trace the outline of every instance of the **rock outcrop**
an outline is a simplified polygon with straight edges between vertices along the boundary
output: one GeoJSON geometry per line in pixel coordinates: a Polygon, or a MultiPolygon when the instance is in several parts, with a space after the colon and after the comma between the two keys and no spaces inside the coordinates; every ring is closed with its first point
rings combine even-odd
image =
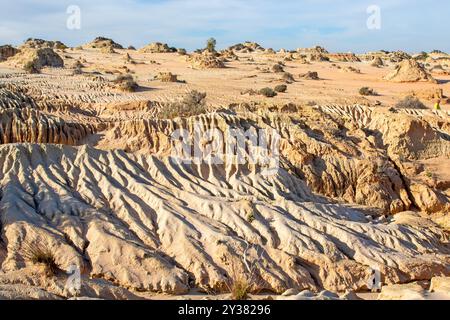
{"type": "Polygon", "coordinates": [[[97,37],[91,42],[85,45],[84,46],[84,47],[89,48],[100,49],[104,48],[119,49],[123,49],[123,46],[117,43],[111,39],[103,37],[97,37]]]}
{"type": "MultiPolygon", "coordinates": [[[[428,110],[373,107],[352,104],[292,103],[289,95],[296,85],[270,101],[246,101],[261,98],[239,95],[239,89],[226,94],[207,83],[212,77],[220,80],[231,73],[240,83],[293,81],[292,75],[272,73],[264,68],[286,59],[286,70],[293,68],[297,58],[305,59],[308,54],[327,56],[326,50],[319,48],[302,53],[251,56],[236,50],[185,56],[197,68],[224,67],[224,62],[239,54],[242,61],[231,62],[228,70],[190,71],[184,75],[200,91],[179,100],[185,85],[150,82],[149,72],[140,82],[142,91],[133,93],[116,91],[110,75],[90,74],[94,60],[84,61],[78,56],[104,58],[99,50],[65,52],[64,58],[84,65],[82,75],[74,75],[68,70],[48,70],[40,74],[0,73],[0,268],[0,298],[49,299],[71,298],[136,299],[130,291],[184,294],[193,289],[217,293],[228,292],[228,285],[238,273],[261,289],[279,293],[291,289],[283,296],[295,299],[354,299],[351,291],[368,289],[368,280],[374,271],[380,271],[383,284],[392,285],[434,279],[433,289],[440,292],[447,287],[444,278],[450,276],[448,217],[450,209],[450,177],[439,171],[450,157],[450,124],[447,113],[428,110]],[[52,277],[42,264],[26,257],[30,243],[44,246],[58,270],[52,277]],[[76,294],[64,290],[68,271],[79,266],[83,285],[76,294]],[[194,150],[180,148],[180,140],[199,148],[201,159],[192,159],[194,150]],[[238,154],[237,158],[225,157],[223,150],[238,154]],[[237,74],[239,65],[245,65],[246,75],[237,74]],[[177,133],[198,139],[184,141],[177,133]],[[233,138],[236,133],[244,133],[240,141],[233,138]],[[167,88],[173,89],[173,95],[166,97],[167,88]]],[[[183,57],[176,55],[155,55],[162,66],[145,65],[154,75],[163,70],[182,70],[183,57]],[[180,69],[163,63],[176,60],[180,69]]],[[[126,67],[137,68],[148,56],[134,52],[132,62],[126,67]]],[[[158,75],[159,80],[175,81],[175,75],[169,72],[158,75]]],[[[398,290],[385,289],[385,297],[397,296],[398,290]]],[[[123,64],[123,55],[107,56],[123,64]]],[[[24,48],[22,51],[53,50],[49,48],[24,48]]],[[[323,83],[309,83],[322,91],[323,83]]],[[[367,66],[366,76],[377,71],[367,66]]],[[[312,71],[306,78],[319,78],[312,71]]],[[[101,50],[113,48],[110,42],[101,50]]],[[[18,54],[4,64],[16,61],[18,54]]],[[[300,86],[308,82],[299,78],[300,86]]]]}
{"type": "Polygon", "coordinates": [[[92,126],[76,123],[66,123],[63,119],[42,113],[38,108],[34,100],[22,93],[17,93],[4,89],[0,89],[0,144],[28,142],[29,143],[51,143],[60,144],[77,145],[80,141],[93,132],[92,126]]]}
{"type": "Polygon", "coordinates": [[[4,46],[0,46],[0,62],[3,61],[4,61],[11,57],[15,55],[20,51],[10,45],[2,45],[4,46]]]}
{"type": "Polygon", "coordinates": [[[168,53],[175,52],[178,50],[169,47],[168,45],[163,43],[155,42],[156,43],[152,43],[140,49],[139,48],[139,52],[144,53],[168,53]]]}
{"type": "Polygon", "coordinates": [[[225,68],[225,65],[222,59],[215,54],[214,53],[210,53],[205,51],[201,54],[195,54],[187,58],[187,60],[190,64],[192,68],[197,69],[206,69],[225,68]]]}
{"type": "Polygon", "coordinates": [[[371,66],[379,68],[384,66],[384,63],[382,59],[380,58],[382,57],[376,57],[372,60],[371,65],[371,66]]]}
{"type": "Polygon", "coordinates": [[[62,58],[50,48],[40,48],[38,49],[27,48],[21,49],[19,53],[14,56],[7,61],[18,67],[23,68],[27,65],[33,65],[35,68],[40,69],[44,67],[49,67],[60,68],[64,67],[64,62],[62,58]]]}
{"type": "Polygon", "coordinates": [[[384,79],[389,81],[396,82],[417,82],[422,81],[427,82],[438,83],[424,68],[420,63],[413,59],[404,60],[398,64],[393,72],[385,76],[384,79]]]}
{"type": "Polygon", "coordinates": [[[66,49],[67,47],[65,44],[60,41],[51,41],[40,39],[29,38],[22,44],[21,48],[27,48],[38,49],[45,48],[58,49],[63,50],[61,49],[66,49]]]}
{"type": "Polygon", "coordinates": [[[262,52],[266,50],[263,47],[257,43],[253,42],[243,42],[245,43],[240,43],[229,47],[229,50],[233,51],[237,51],[243,53],[249,53],[257,51],[262,52]]]}
{"type": "Polygon", "coordinates": [[[330,60],[334,61],[343,62],[360,62],[361,60],[353,53],[337,53],[335,54],[327,54],[327,56],[330,60]]]}
{"type": "Polygon", "coordinates": [[[342,205],[329,203],[311,194],[303,182],[282,169],[269,180],[257,173],[192,165],[176,164],[168,158],[127,154],[122,151],[100,151],[88,147],[76,148],[58,145],[9,144],[0,146],[0,159],[4,165],[0,170],[3,234],[7,244],[7,253],[1,267],[7,274],[20,270],[28,264],[20,257],[25,242],[37,241],[50,247],[58,264],[64,271],[71,265],[89,261],[87,269],[91,277],[109,280],[121,286],[142,291],[160,291],[174,294],[187,292],[191,286],[220,291],[229,276],[237,272],[247,274],[246,264],[256,266],[260,287],[282,293],[288,288],[338,291],[364,289],[373,267],[382,271],[384,283],[406,282],[450,274],[447,248],[440,244],[447,236],[437,228],[423,228],[393,223],[383,224],[371,221],[361,211],[342,205]]]}

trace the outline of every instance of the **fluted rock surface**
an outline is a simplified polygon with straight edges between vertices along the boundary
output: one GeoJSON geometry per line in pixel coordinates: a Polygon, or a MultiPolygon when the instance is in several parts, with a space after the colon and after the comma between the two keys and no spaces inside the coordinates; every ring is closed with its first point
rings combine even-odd
{"type": "Polygon", "coordinates": [[[332,204],[311,194],[302,181],[283,170],[269,180],[256,173],[238,173],[227,178],[219,170],[206,166],[177,165],[169,159],[127,154],[122,151],[106,152],[87,147],[77,148],[67,146],[11,144],[0,146],[0,186],[2,190],[0,205],[7,250],[1,269],[10,272],[25,267],[21,255],[23,245],[28,241],[38,241],[51,247],[59,264],[65,269],[72,264],[84,264],[92,277],[107,279],[128,288],[175,293],[186,292],[190,286],[220,290],[232,272],[239,270],[245,274],[247,264],[257,265],[260,287],[282,292],[288,288],[324,288],[335,291],[364,288],[372,267],[381,270],[386,283],[405,282],[450,274],[448,248],[443,244],[448,238],[439,228],[431,226],[421,227],[420,218],[408,218],[416,223],[379,223],[368,220],[362,212],[344,205],[332,204]]]}

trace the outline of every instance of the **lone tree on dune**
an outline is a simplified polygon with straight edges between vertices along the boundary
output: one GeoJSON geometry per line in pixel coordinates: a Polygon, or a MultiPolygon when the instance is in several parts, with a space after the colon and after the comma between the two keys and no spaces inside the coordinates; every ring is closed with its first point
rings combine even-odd
{"type": "Polygon", "coordinates": [[[209,40],[208,38],[206,49],[210,52],[215,52],[216,50],[216,46],[217,42],[215,38],[210,38],[209,40]]]}

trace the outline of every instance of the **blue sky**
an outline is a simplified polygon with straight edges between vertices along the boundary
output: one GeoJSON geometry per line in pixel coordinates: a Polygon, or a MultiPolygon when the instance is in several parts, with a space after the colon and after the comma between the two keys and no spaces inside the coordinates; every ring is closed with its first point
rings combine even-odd
{"type": "Polygon", "coordinates": [[[125,46],[132,45],[139,47],[154,41],[166,42],[173,46],[186,48],[190,50],[203,47],[207,38],[216,37],[219,47],[223,48],[236,43],[249,40],[258,42],[265,47],[293,49],[321,45],[332,51],[346,51],[362,52],[382,49],[415,52],[437,49],[450,52],[450,28],[447,23],[450,7],[450,1],[432,0],[426,1],[410,0],[208,0],[60,0],[2,0],[2,9],[0,13],[0,45],[8,43],[16,45],[22,43],[27,37],[37,37],[52,40],[60,40],[69,45],[73,46],[85,43],[100,35],[110,37],[125,46]],[[78,5],[81,10],[81,30],[70,30],[66,28],[67,15],[66,10],[69,5],[78,5]],[[369,6],[375,4],[381,8],[381,30],[369,30],[366,25],[369,15],[366,11],[369,6]]]}

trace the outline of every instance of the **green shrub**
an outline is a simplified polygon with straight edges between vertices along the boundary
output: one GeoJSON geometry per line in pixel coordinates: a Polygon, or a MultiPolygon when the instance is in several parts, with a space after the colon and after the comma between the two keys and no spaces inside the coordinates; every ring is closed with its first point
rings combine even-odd
{"type": "Polygon", "coordinates": [[[429,56],[426,52],[422,52],[417,56],[414,58],[417,60],[426,60],[429,56]]]}
{"type": "Polygon", "coordinates": [[[36,67],[34,61],[28,61],[23,67],[24,71],[30,74],[36,74],[40,73],[40,69],[36,67]]]}
{"type": "Polygon", "coordinates": [[[230,292],[231,296],[231,300],[240,301],[246,300],[248,299],[252,289],[252,284],[248,282],[245,278],[237,278],[239,279],[234,279],[229,287],[230,292]]]}
{"type": "Polygon", "coordinates": [[[216,52],[216,47],[217,43],[216,39],[212,38],[208,39],[207,42],[206,49],[210,52],[216,52]]]}
{"type": "Polygon", "coordinates": [[[274,89],[275,92],[282,93],[286,92],[287,88],[287,85],[283,85],[285,84],[281,85],[277,85],[274,89]]]}
{"type": "Polygon", "coordinates": [[[360,95],[365,96],[374,96],[378,95],[372,88],[366,87],[362,87],[361,89],[360,87],[359,93],[360,95]]]}
{"type": "Polygon", "coordinates": [[[264,88],[259,91],[260,94],[266,97],[272,98],[273,97],[277,96],[277,93],[271,88],[267,88],[269,87],[265,88],[264,88]]]}

